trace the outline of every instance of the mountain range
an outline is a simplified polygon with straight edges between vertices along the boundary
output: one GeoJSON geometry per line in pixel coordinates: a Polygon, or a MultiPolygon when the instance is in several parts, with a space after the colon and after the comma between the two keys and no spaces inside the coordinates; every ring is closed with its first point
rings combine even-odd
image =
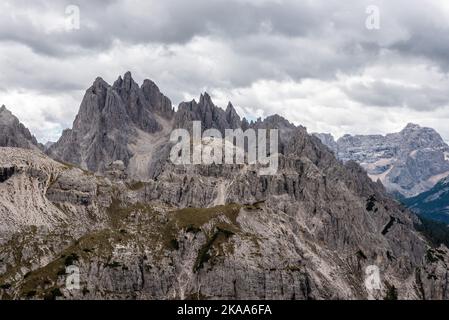
{"type": "MultiPolygon", "coordinates": [[[[176,110],[152,81],[146,79],[140,87],[128,72],[111,86],[99,77],[86,92],[72,128],[64,131],[60,139],[45,151],[34,143],[35,139],[16,121],[1,121],[5,128],[1,130],[15,139],[2,137],[0,154],[0,299],[353,299],[448,299],[449,295],[447,284],[449,252],[444,242],[437,241],[424,232],[419,218],[390,196],[381,181],[372,181],[365,170],[352,159],[338,160],[334,152],[304,128],[276,115],[250,122],[239,117],[231,103],[224,109],[215,106],[207,93],[202,94],[198,101],[182,102],[176,110]],[[201,120],[203,129],[214,128],[222,131],[228,128],[278,129],[280,134],[279,167],[275,175],[261,176],[256,167],[243,164],[212,165],[174,165],[168,156],[173,144],[169,140],[170,132],[176,128],[190,129],[192,120],[201,120]],[[79,272],[79,288],[71,289],[66,285],[67,267],[75,267],[79,272]],[[378,287],[366,286],[367,271],[375,267],[379,272],[378,287]]],[[[444,146],[432,140],[428,147],[445,152],[444,146]]],[[[392,147],[392,158],[404,155],[392,147]]],[[[419,141],[412,151],[420,148],[424,141],[419,141]]],[[[418,149],[416,159],[423,159],[418,149]]],[[[3,107],[2,113],[11,114],[3,107]]]]}
{"type": "Polygon", "coordinates": [[[445,205],[448,195],[442,191],[447,183],[447,178],[449,174],[449,147],[435,130],[414,124],[408,124],[401,132],[384,135],[345,135],[337,140],[330,134],[314,133],[327,147],[333,151],[337,158],[344,162],[355,161],[363,167],[373,181],[380,181],[392,195],[421,216],[433,220],[449,223],[449,215],[445,205]]]}
{"type": "Polygon", "coordinates": [[[327,146],[333,151],[337,158],[345,162],[352,160],[358,162],[367,172],[373,181],[380,180],[387,190],[401,198],[413,197],[432,188],[442,179],[449,175],[449,147],[435,130],[431,128],[421,127],[415,124],[408,124],[401,132],[384,135],[345,135],[336,141],[331,134],[314,134],[327,146]]]}

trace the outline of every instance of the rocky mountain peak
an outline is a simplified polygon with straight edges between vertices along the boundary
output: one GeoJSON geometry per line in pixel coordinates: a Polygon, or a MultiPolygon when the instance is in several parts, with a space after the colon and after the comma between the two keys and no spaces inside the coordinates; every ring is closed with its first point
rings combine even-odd
{"type": "Polygon", "coordinates": [[[170,100],[161,93],[158,87],[148,80],[141,87],[134,81],[130,72],[126,72],[123,76],[119,76],[112,87],[101,78],[97,78],[91,87],[86,91],[77,116],[74,122],[72,130],[66,130],[58,141],[47,152],[57,159],[77,164],[92,171],[103,171],[112,161],[121,160],[127,166],[137,149],[133,146],[142,135],[152,135],[162,131],[167,122],[173,117],[174,112],[170,100]]]}
{"type": "Polygon", "coordinates": [[[43,147],[23,124],[15,117],[11,111],[6,108],[3,104],[0,110],[0,147],[16,147],[30,149],[38,149],[42,150],[43,147]]]}
{"type": "Polygon", "coordinates": [[[140,88],[146,101],[148,102],[151,107],[152,111],[157,113],[165,118],[171,119],[174,114],[174,109],[171,102],[169,98],[162,94],[159,88],[153,81],[149,79],[145,79],[142,84],[141,88],[140,88]]]}
{"type": "Polygon", "coordinates": [[[321,140],[322,143],[326,146],[332,151],[336,154],[337,154],[338,150],[338,146],[333,135],[329,133],[313,133],[311,134],[321,140]]]}
{"type": "Polygon", "coordinates": [[[407,197],[414,196],[431,188],[442,178],[449,175],[449,147],[434,129],[421,126],[417,124],[410,123],[400,132],[384,135],[344,135],[335,144],[331,138],[324,134],[314,134],[326,145],[333,150],[339,159],[345,162],[352,160],[362,165],[374,181],[380,180],[390,192],[407,197]]]}
{"type": "Polygon", "coordinates": [[[214,128],[219,130],[223,133],[225,129],[233,128],[237,128],[241,126],[240,118],[236,112],[232,105],[227,107],[226,111],[214,104],[210,95],[206,91],[200,95],[199,102],[195,100],[180,103],[178,110],[175,116],[175,127],[180,128],[191,128],[191,121],[201,121],[203,130],[214,128]]]}
{"type": "Polygon", "coordinates": [[[119,77],[114,83],[112,87],[122,98],[125,103],[128,99],[133,98],[135,99],[135,96],[138,95],[139,87],[132,77],[131,73],[129,71],[124,74],[123,79],[120,75],[119,77]]]}
{"type": "Polygon", "coordinates": [[[211,96],[206,92],[200,94],[199,103],[199,105],[203,105],[214,106],[211,96]]]}
{"type": "Polygon", "coordinates": [[[5,122],[9,122],[14,120],[14,116],[13,115],[5,106],[6,105],[2,105],[2,107],[0,109],[0,121],[5,122]]]}
{"type": "Polygon", "coordinates": [[[296,126],[283,117],[277,114],[275,114],[267,117],[263,120],[263,124],[264,122],[265,124],[273,127],[274,128],[282,129],[283,128],[287,129],[288,128],[292,129],[296,127],[296,126]]]}
{"type": "Polygon", "coordinates": [[[417,124],[412,123],[408,123],[404,129],[403,130],[403,131],[410,130],[417,130],[421,129],[421,126],[417,124]]]}
{"type": "Polygon", "coordinates": [[[97,94],[105,90],[109,87],[109,84],[100,77],[97,77],[90,88],[87,90],[90,90],[92,93],[97,94]]]}
{"type": "Polygon", "coordinates": [[[408,147],[407,151],[412,152],[419,149],[430,149],[428,148],[439,149],[449,151],[448,147],[442,138],[433,128],[425,127],[409,123],[403,130],[397,134],[393,134],[387,135],[387,138],[400,141],[404,147],[408,147]]]}
{"type": "Polygon", "coordinates": [[[226,119],[229,124],[230,124],[231,128],[235,128],[242,127],[242,122],[234,107],[231,102],[228,102],[228,103],[227,107],[225,111],[226,115],[226,119]]]}

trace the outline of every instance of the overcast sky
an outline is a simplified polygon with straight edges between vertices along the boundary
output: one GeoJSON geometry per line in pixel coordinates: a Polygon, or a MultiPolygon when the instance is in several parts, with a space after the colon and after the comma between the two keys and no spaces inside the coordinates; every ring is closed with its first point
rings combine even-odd
{"type": "Polygon", "coordinates": [[[0,104],[5,104],[42,142],[58,139],[62,129],[70,127],[86,90],[99,75],[111,84],[120,74],[131,71],[135,80],[140,83],[146,78],[152,79],[176,106],[181,101],[196,98],[206,90],[218,106],[224,107],[231,100],[239,113],[251,119],[277,113],[295,123],[305,125],[310,132],[330,132],[338,137],[345,133],[358,134],[395,132],[411,122],[437,129],[445,140],[449,141],[449,0],[390,0],[386,1],[338,0],[289,1],[277,0],[237,0],[107,1],[1,0],[0,5],[0,104]],[[367,9],[371,4],[379,9],[379,29],[372,28],[375,17],[367,9]],[[79,30],[74,16],[71,5],[76,5],[80,14],[79,30]]]}

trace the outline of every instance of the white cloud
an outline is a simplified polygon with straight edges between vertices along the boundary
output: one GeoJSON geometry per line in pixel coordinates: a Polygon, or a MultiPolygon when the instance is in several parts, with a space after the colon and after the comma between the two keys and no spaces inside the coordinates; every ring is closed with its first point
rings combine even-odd
{"type": "Polygon", "coordinates": [[[449,68],[449,56],[446,43],[449,38],[449,10],[445,1],[431,0],[424,6],[421,1],[336,1],[254,1],[250,0],[218,1],[97,1],[78,1],[81,11],[81,30],[69,33],[63,30],[65,7],[70,1],[2,1],[0,10],[0,104],[5,104],[36,134],[39,140],[56,139],[63,128],[71,125],[85,91],[98,75],[110,83],[129,69],[138,83],[150,77],[174,103],[198,97],[200,92],[208,91],[219,105],[225,107],[230,99],[239,112],[251,119],[278,113],[297,123],[307,126],[310,131],[331,132],[338,136],[347,133],[383,133],[400,130],[408,121],[435,127],[449,141],[449,129],[444,125],[449,117],[448,101],[449,83],[447,72],[449,68]],[[381,30],[370,31],[365,28],[366,4],[379,5],[381,18],[381,30]]]}

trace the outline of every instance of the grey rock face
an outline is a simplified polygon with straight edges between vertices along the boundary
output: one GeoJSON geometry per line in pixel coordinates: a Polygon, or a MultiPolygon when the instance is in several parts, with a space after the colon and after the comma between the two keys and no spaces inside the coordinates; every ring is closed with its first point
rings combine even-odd
{"type": "Polygon", "coordinates": [[[16,147],[30,149],[43,149],[42,145],[38,143],[36,139],[22,123],[3,105],[2,105],[0,109],[0,147],[16,147]]]}
{"type": "Polygon", "coordinates": [[[241,128],[242,126],[242,122],[234,107],[231,102],[229,102],[225,112],[226,114],[226,120],[231,128],[241,128]]]}
{"type": "Polygon", "coordinates": [[[317,135],[323,143],[336,153],[337,157],[345,162],[351,160],[358,162],[368,173],[374,181],[380,180],[390,192],[397,193],[405,197],[411,197],[430,189],[441,179],[449,174],[449,147],[435,130],[428,128],[424,128],[414,124],[408,124],[401,132],[389,134],[385,136],[379,135],[356,136],[346,135],[342,137],[336,142],[328,135],[317,135]]]}
{"type": "Polygon", "coordinates": [[[48,149],[47,153],[54,158],[66,162],[77,164],[84,168],[94,172],[103,172],[108,165],[116,160],[121,160],[127,168],[138,150],[132,146],[138,143],[139,136],[149,136],[156,135],[164,131],[164,124],[173,117],[173,111],[170,100],[162,94],[154,83],[148,80],[139,88],[132,78],[128,71],[123,77],[119,77],[112,87],[99,77],[92,86],[87,90],[72,128],[64,131],[60,139],[48,149]]]}
{"type": "Polygon", "coordinates": [[[175,116],[175,128],[184,128],[189,129],[192,125],[192,121],[201,121],[202,130],[205,130],[213,128],[217,129],[224,134],[224,129],[239,128],[241,125],[241,121],[232,104],[228,104],[226,111],[214,105],[211,98],[208,93],[205,93],[200,95],[199,103],[194,100],[187,102],[182,102],[179,106],[175,116]]]}
{"type": "Polygon", "coordinates": [[[169,98],[165,97],[160,91],[156,84],[152,81],[148,79],[145,79],[141,87],[144,97],[151,107],[152,111],[157,113],[166,118],[171,119],[174,113],[174,108],[173,110],[172,104],[169,98]]]}
{"type": "Polygon", "coordinates": [[[44,150],[48,150],[55,142],[49,141],[47,141],[44,145],[44,150]]]}
{"type": "Polygon", "coordinates": [[[338,147],[337,143],[332,135],[333,134],[325,133],[312,133],[312,135],[320,139],[321,142],[337,155],[338,151],[338,147]]]}
{"type": "MultiPolygon", "coordinates": [[[[117,180],[113,182],[41,157],[37,158],[23,151],[23,158],[30,159],[27,164],[17,161],[11,164],[22,167],[23,174],[10,177],[1,195],[15,194],[16,178],[31,184],[33,175],[39,177],[38,189],[22,188],[20,195],[24,199],[34,192],[33,211],[37,217],[45,217],[44,225],[33,229],[34,222],[27,220],[12,234],[2,234],[5,240],[1,246],[0,257],[5,264],[0,270],[0,281],[7,289],[0,291],[0,297],[27,298],[51,298],[57,287],[65,299],[169,299],[173,298],[274,299],[326,299],[383,298],[393,285],[401,299],[448,299],[444,268],[449,253],[445,247],[433,249],[414,228],[414,217],[386,195],[382,186],[371,182],[362,169],[352,161],[343,166],[316,138],[309,136],[303,127],[291,131],[291,139],[280,158],[280,169],[275,176],[259,176],[255,169],[236,166],[215,166],[165,167],[158,179],[143,183],[134,183],[117,180]],[[379,266],[382,281],[380,290],[371,293],[364,285],[365,267],[373,264],[379,266]],[[68,264],[79,266],[81,290],[66,290],[64,268],[68,264]]],[[[0,149],[1,168],[11,167],[10,150],[0,149]]],[[[0,217],[18,219],[24,211],[16,210],[0,217]]],[[[7,198],[2,198],[0,206],[12,206],[7,198]]],[[[122,163],[114,163],[114,170],[123,169],[122,163]]]]}
{"type": "Polygon", "coordinates": [[[265,119],[249,123],[245,118],[242,120],[230,102],[225,110],[214,105],[210,96],[206,93],[201,95],[199,101],[184,102],[179,105],[178,110],[174,112],[170,100],[161,93],[156,85],[151,80],[145,80],[140,88],[134,81],[128,71],[123,78],[119,77],[111,87],[103,79],[97,78],[91,88],[87,90],[72,128],[64,131],[59,141],[50,146],[46,151],[48,155],[58,160],[78,165],[87,170],[104,173],[112,162],[118,160],[124,163],[127,176],[139,180],[147,180],[157,177],[160,173],[168,158],[170,149],[169,136],[174,128],[182,128],[191,129],[192,121],[201,121],[202,130],[213,128],[217,129],[223,133],[225,129],[241,128],[245,130],[249,128],[279,128],[281,132],[281,149],[288,134],[295,126],[280,116],[270,116],[265,119]]]}

